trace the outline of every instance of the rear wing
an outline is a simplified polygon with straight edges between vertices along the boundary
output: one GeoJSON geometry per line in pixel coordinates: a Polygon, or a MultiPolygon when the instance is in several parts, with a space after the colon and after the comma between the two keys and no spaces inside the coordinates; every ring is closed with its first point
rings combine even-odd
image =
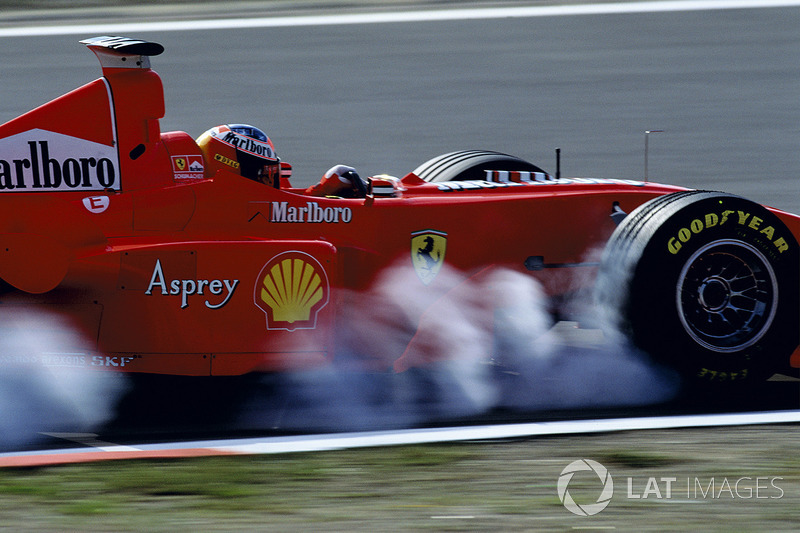
{"type": "Polygon", "coordinates": [[[159,55],[164,52],[164,47],[158,43],[139,40],[123,37],[100,36],[80,41],[92,50],[98,58],[103,69],[110,68],[133,68],[150,69],[149,57],[159,55]]]}
{"type": "Polygon", "coordinates": [[[169,156],[161,141],[159,119],[165,115],[163,88],[160,77],[150,69],[149,57],[163,53],[164,47],[157,43],[120,37],[101,36],[81,41],[97,56],[102,68],[103,77],[59,97],[0,126],[0,194],[21,192],[112,191],[131,190],[168,185],[173,179],[169,156]]]}

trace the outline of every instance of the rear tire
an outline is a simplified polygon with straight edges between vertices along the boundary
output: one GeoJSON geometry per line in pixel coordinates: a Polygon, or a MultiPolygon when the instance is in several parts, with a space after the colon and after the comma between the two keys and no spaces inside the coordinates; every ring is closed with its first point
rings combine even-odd
{"type": "Polygon", "coordinates": [[[542,169],[531,163],[520,158],[499,152],[478,150],[471,150],[447,153],[429,160],[415,169],[413,173],[425,181],[430,182],[480,180],[486,180],[485,170],[528,171],[545,173],[542,169]]]}
{"type": "Polygon", "coordinates": [[[616,326],[638,346],[658,361],[670,365],[692,382],[753,382],[763,380],[786,367],[789,357],[798,344],[800,256],[796,240],[779,218],[761,205],[730,194],[701,191],[687,191],[657,198],[641,206],[624,219],[611,238],[605,250],[597,285],[599,301],[610,313],[616,326]]]}

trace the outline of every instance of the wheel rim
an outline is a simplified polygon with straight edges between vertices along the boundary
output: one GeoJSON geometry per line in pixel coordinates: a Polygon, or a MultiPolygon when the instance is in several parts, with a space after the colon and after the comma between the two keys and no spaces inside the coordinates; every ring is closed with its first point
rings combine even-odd
{"type": "Polygon", "coordinates": [[[715,352],[729,353],[740,351],[758,342],[769,329],[775,317],[778,300],[777,278],[769,262],[760,251],[746,243],[734,240],[718,240],[710,243],[697,250],[685,264],[678,279],[676,295],[678,314],[685,330],[695,342],[715,352]]]}

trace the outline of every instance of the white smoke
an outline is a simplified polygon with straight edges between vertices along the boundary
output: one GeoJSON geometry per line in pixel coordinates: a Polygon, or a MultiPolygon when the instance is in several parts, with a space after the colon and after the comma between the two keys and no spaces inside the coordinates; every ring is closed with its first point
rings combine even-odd
{"type": "Polygon", "coordinates": [[[677,379],[669,372],[653,366],[618,336],[604,333],[585,292],[572,305],[592,326],[584,330],[579,322],[553,322],[542,286],[529,275],[505,269],[492,269],[465,280],[464,274],[443,268],[430,286],[425,286],[410,267],[394,267],[383,272],[368,291],[345,293],[336,321],[343,350],[337,354],[337,364],[324,369],[290,374],[279,380],[280,401],[268,403],[280,412],[266,415],[275,427],[308,430],[355,430],[414,425],[485,414],[495,410],[522,412],[584,409],[652,404],[667,401],[677,392],[677,379]],[[359,370],[366,360],[373,371],[359,370]]]}
{"type": "Polygon", "coordinates": [[[88,345],[63,317],[55,314],[39,311],[23,306],[8,305],[3,307],[0,343],[0,448],[16,447],[32,444],[43,438],[42,433],[61,431],[79,433],[94,430],[114,415],[113,407],[126,388],[124,376],[87,369],[90,351],[88,345]]]}
{"type": "MultiPolygon", "coordinates": [[[[544,412],[644,405],[666,401],[678,391],[675,376],[653,365],[597,321],[589,298],[583,294],[570,304],[586,322],[553,322],[546,295],[536,280],[524,273],[494,268],[470,277],[444,267],[427,287],[410,267],[387,268],[367,291],[340,292],[336,328],[341,348],[333,365],[315,370],[271,375],[235,384],[231,394],[223,394],[208,380],[186,389],[197,395],[159,396],[155,390],[139,391],[139,399],[173,398],[163,402],[138,402],[131,409],[149,427],[165,406],[176,406],[169,420],[183,420],[194,410],[201,419],[209,406],[226,416],[236,412],[231,429],[262,429],[342,431],[405,427],[479,416],[496,411],[528,414],[544,412]]],[[[3,304],[0,334],[0,449],[32,445],[45,433],[91,433],[106,428],[106,423],[127,424],[115,411],[129,388],[125,375],[90,369],[91,347],[62,316],[3,304]]],[[[164,380],[155,380],[169,392],[175,385],[164,380]]]]}

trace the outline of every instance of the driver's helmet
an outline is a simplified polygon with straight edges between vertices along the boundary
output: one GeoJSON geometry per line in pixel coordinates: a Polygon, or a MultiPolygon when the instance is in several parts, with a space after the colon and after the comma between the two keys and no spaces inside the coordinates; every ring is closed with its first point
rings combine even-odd
{"type": "Polygon", "coordinates": [[[220,169],[224,169],[237,172],[246,178],[273,186],[278,188],[280,179],[280,162],[272,142],[263,131],[253,126],[244,124],[230,124],[217,126],[208,130],[197,139],[197,143],[203,152],[208,167],[213,173],[220,169]]]}

